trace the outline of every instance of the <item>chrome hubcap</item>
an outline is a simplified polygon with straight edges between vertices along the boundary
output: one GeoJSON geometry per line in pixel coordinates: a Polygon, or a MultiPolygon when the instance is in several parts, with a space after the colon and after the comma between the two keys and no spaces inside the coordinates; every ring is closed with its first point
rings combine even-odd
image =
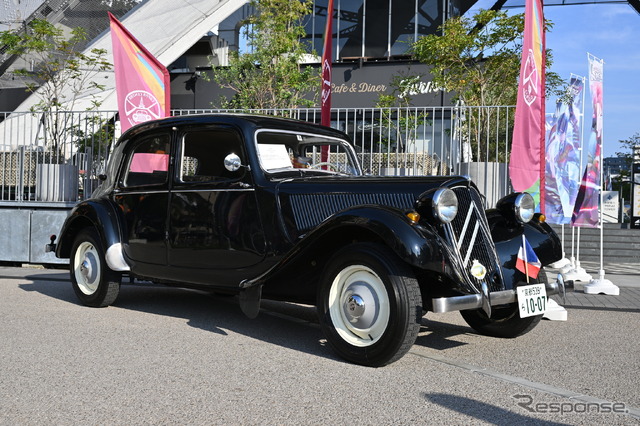
{"type": "Polygon", "coordinates": [[[384,284],[374,271],[364,265],[353,265],[345,268],[336,275],[329,294],[329,310],[334,327],[340,336],[347,342],[355,346],[363,347],[372,345],[382,337],[389,321],[389,303],[384,284]]]}
{"type": "Polygon", "coordinates": [[[89,261],[85,259],[82,263],[80,268],[80,272],[86,281],[90,281],[91,269],[91,265],[89,261]]]}
{"type": "Polygon", "coordinates": [[[357,281],[350,284],[345,290],[343,298],[343,311],[345,318],[354,328],[361,329],[367,329],[371,327],[377,319],[379,308],[379,301],[376,293],[368,283],[361,281],[357,281]]]}
{"type": "Polygon", "coordinates": [[[345,305],[345,314],[349,317],[351,317],[350,322],[355,322],[359,318],[365,313],[365,304],[363,299],[357,294],[352,294],[354,295],[349,296],[346,304],[345,305]]]}
{"type": "Polygon", "coordinates": [[[100,267],[98,254],[95,247],[86,241],[79,246],[75,256],[75,265],[77,265],[75,271],[75,276],[78,287],[85,295],[92,295],[97,290],[99,283],[100,267]]]}

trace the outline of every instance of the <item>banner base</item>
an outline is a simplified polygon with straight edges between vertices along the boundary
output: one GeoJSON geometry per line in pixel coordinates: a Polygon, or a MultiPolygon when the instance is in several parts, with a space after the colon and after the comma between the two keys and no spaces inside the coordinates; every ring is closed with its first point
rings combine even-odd
{"type": "Polygon", "coordinates": [[[601,294],[618,296],[620,293],[619,287],[615,285],[609,280],[604,278],[604,271],[600,269],[600,275],[598,279],[592,279],[589,283],[584,286],[584,293],[589,294],[601,294]]]}
{"type": "Polygon", "coordinates": [[[565,257],[563,257],[563,258],[555,262],[550,264],[549,266],[554,269],[560,269],[565,267],[566,266],[571,264],[571,261],[565,257]]]}
{"type": "Polygon", "coordinates": [[[559,272],[562,274],[568,273],[576,268],[576,259],[573,257],[572,256],[568,263],[561,267],[559,272]]]}
{"type": "Polygon", "coordinates": [[[562,274],[565,281],[576,281],[585,282],[590,281],[594,278],[583,269],[580,265],[580,261],[576,261],[576,267],[562,274]]]}
{"type": "Polygon", "coordinates": [[[550,297],[547,302],[547,308],[543,316],[544,319],[555,321],[567,321],[567,310],[552,299],[550,297]]]}

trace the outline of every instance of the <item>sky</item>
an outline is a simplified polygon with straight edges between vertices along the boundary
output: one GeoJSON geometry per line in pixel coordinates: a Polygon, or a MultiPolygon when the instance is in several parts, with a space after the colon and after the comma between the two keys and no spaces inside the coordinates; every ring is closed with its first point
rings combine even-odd
{"type": "MultiPolygon", "coordinates": [[[[558,6],[544,6],[544,17],[553,22],[554,27],[546,36],[546,46],[553,51],[553,62],[552,70],[568,81],[572,74],[588,77],[587,52],[604,60],[603,87],[603,150],[605,157],[616,156],[616,152],[625,150],[618,140],[630,139],[636,133],[640,134],[640,15],[629,4],[601,4],[558,6]]],[[[585,106],[584,135],[587,140],[590,131],[592,110],[590,94],[587,87],[585,95],[585,106]]],[[[546,113],[553,113],[555,109],[555,99],[547,99],[546,113]]],[[[473,9],[490,7],[493,1],[480,0],[473,9]]],[[[524,13],[524,8],[508,9],[508,13],[524,13]]]]}

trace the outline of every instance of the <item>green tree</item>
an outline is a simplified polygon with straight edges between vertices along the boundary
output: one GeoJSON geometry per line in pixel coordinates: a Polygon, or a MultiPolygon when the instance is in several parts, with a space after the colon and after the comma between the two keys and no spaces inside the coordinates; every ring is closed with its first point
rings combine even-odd
{"type": "Polygon", "coordinates": [[[221,98],[217,106],[228,108],[251,109],[292,108],[314,105],[314,100],[304,99],[310,93],[315,94],[319,86],[318,71],[311,67],[299,65],[307,52],[301,39],[305,36],[305,30],[301,23],[303,17],[311,13],[312,3],[308,0],[252,0],[251,4],[257,14],[248,18],[244,26],[244,31],[247,41],[247,52],[241,53],[236,51],[230,52],[229,67],[213,67],[213,80],[222,87],[230,89],[235,93],[231,99],[221,98]]]}
{"type": "MultiPolygon", "coordinates": [[[[470,19],[463,17],[451,18],[439,27],[440,33],[421,37],[413,44],[413,53],[418,60],[430,66],[434,85],[446,91],[454,93],[454,99],[471,108],[467,111],[463,137],[471,145],[476,161],[490,160],[497,157],[504,162],[506,154],[506,140],[497,140],[494,134],[499,122],[513,123],[514,108],[510,109],[507,117],[501,109],[478,107],[512,106],[516,103],[524,27],[524,14],[509,16],[505,11],[482,10],[470,19]]],[[[548,71],[553,62],[551,50],[546,51],[546,78],[547,94],[561,94],[562,79],[555,73],[548,71]]],[[[552,27],[552,22],[546,21],[545,25],[548,32],[552,27]]]]}
{"type": "Polygon", "coordinates": [[[33,65],[32,69],[23,68],[12,71],[18,78],[23,78],[28,92],[35,94],[39,100],[31,109],[33,113],[42,113],[41,120],[44,124],[46,144],[57,155],[61,154],[62,144],[78,124],[72,124],[73,117],[66,112],[74,110],[80,97],[91,100],[87,110],[98,109],[100,102],[97,95],[105,88],[96,78],[97,73],[111,69],[111,64],[106,59],[106,49],[93,49],[85,53],[79,48],[87,39],[86,32],[80,27],[72,29],[70,35],[66,36],[62,30],[45,20],[37,19],[28,23],[26,30],[19,32],[5,31],[0,33],[0,44],[5,46],[7,53],[18,56],[33,65]]]}
{"type": "MultiPolygon", "coordinates": [[[[397,145],[396,147],[399,151],[404,152],[409,143],[416,140],[418,128],[422,125],[427,125],[431,123],[427,120],[428,113],[414,108],[413,99],[415,88],[419,86],[422,76],[415,74],[399,72],[391,78],[390,85],[392,89],[391,93],[379,95],[375,106],[381,110],[380,120],[381,128],[386,128],[390,130],[388,134],[397,145]]],[[[388,141],[384,140],[388,152],[390,147],[388,141]]]]}
{"type": "MultiPolygon", "coordinates": [[[[517,85],[520,67],[524,26],[524,14],[509,16],[505,11],[482,10],[471,18],[459,17],[449,19],[439,27],[441,33],[421,37],[413,44],[413,52],[417,59],[432,67],[433,83],[445,90],[455,93],[455,98],[462,101],[467,105],[484,106],[515,105],[517,94],[517,85]]],[[[547,89],[551,92],[557,92],[564,82],[554,72],[546,72],[547,89]]],[[[552,52],[547,48],[546,66],[548,71],[552,64],[552,52]]],[[[550,21],[545,21],[546,31],[551,30],[553,26],[550,21]]]]}

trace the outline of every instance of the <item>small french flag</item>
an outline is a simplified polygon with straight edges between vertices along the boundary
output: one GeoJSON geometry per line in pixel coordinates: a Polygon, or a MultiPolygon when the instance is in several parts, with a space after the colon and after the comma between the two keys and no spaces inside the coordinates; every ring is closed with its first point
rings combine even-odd
{"type": "Polygon", "coordinates": [[[523,233],[522,238],[522,245],[519,249],[516,264],[516,269],[522,272],[528,276],[535,279],[538,275],[541,268],[541,263],[538,258],[533,249],[530,245],[526,239],[525,235],[523,233]]]}

